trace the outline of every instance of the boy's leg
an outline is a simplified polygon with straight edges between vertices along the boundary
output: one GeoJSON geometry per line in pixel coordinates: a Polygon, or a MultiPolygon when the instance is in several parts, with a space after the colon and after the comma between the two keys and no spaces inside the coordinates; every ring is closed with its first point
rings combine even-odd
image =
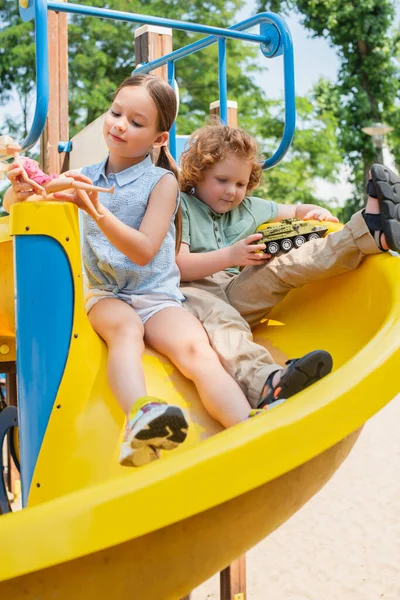
{"type": "Polygon", "coordinates": [[[352,216],[351,220],[346,224],[342,230],[332,233],[323,238],[308,242],[299,248],[277,257],[273,258],[264,265],[253,267],[247,267],[233,280],[229,283],[226,293],[230,303],[235,307],[251,326],[257,324],[271,308],[281,301],[287,294],[291,290],[312,282],[342,274],[352,270],[358,266],[365,255],[381,253],[360,211],[352,216]]]}
{"type": "MultiPolygon", "coordinates": [[[[181,290],[185,297],[184,307],[201,322],[209,338],[211,345],[217,354],[226,371],[237,381],[250,403],[252,407],[257,407],[261,392],[270,374],[275,372],[282,367],[276,363],[269,352],[262,346],[254,342],[250,327],[235,308],[209,291],[195,287],[182,286],[181,290]]],[[[218,293],[221,297],[221,288],[218,293]]]]}

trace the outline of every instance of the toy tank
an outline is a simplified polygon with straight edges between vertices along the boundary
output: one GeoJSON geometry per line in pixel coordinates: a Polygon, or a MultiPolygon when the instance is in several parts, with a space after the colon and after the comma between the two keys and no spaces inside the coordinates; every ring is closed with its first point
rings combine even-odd
{"type": "Polygon", "coordinates": [[[282,250],[286,252],[290,251],[293,247],[298,248],[306,242],[323,236],[328,230],[327,225],[316,225],[314,221],[305,221],[294,218],[284,219],[278,223],[271,225],[263,224],[257,228],[257,233],[262,233],[263,237],[258,243],[266,243],[266,248],[264,252],[273,255],[282,250]]]}

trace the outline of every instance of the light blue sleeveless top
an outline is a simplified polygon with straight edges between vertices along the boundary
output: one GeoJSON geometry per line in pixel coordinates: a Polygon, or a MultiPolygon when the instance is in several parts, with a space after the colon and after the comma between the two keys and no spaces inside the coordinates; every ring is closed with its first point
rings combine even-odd
{"type": "MultiPolygon", "coordinates": [[[[118,293],[137,294],[164,294],[175,300],[185,300],[179,289],[180,275],[175,259],[175,242],[176,236],[174,217],[179,205],[179,192],[178,192],[175,211],[166,236],[156,256],[146,266],[140,266],[134,263],[116,248],[111,243],[88,214],[83,211],[83,230],[84,234],[83,261],[88,280],[89,287],[118,293]]],[[[104,206],[126,225],[138,230],[146,211],[150,194],[157,183],[168,171],[153,164],[151,159],[148,155],[143,161],[119,173],[106,175],[105,170],[108,157],[102,162],[82,169],[82,173],[90,178],[96,186],[109,187],[115,184],[114,194],[99,192],[99,200],[104,206]]]]}

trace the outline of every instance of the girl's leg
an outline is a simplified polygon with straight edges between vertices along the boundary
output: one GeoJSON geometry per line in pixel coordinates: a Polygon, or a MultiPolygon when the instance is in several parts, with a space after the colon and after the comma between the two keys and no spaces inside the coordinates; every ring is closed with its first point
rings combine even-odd
{"type": "Polygon", "coordinates": [[[227,427],[231,426],[245,420],[249,416],[250,406],[239,386],[223,368],[215,352],[211,347],[205,331],[199,321],[184,309],[170,307],[158,312],[145,323],[145,341],[152,347],[169,358],[186,377],[194,382],[204,405],[211,416],[227,427]]]}
{"type": "Polygon", "coordinates": [[[178,407],[169,405],[157,399],[146,396],[146,388],[142,362],[144,347],[143,335],[144,329],[141,320],[132,308],[122,301],[114,298],[105,298],[96,303],[89,313],[89,319],[94,329],[107,344],[109,352],[107,370],[110,387],[126,416],[126,427],[119,460],[123,466],[141,466],[159,457],[159,449],[170,450],[178,447],[186,438],[188,425],[182,410],[178,407]]]}
{"type": "Polygon", "coordinates": [[[143,324],[134,310],[121,300],[112,298],[105,298],[96,303],[90,311],[88,317],[94,329],[106,343],[108,347],[108,356],[107,371],[110,388],[125,414],[128,415],[135,401],[146,395],[146,389],[142,363],[142,357],[144,349],[144,343],[143,339],[144,331],[143,324]]]}

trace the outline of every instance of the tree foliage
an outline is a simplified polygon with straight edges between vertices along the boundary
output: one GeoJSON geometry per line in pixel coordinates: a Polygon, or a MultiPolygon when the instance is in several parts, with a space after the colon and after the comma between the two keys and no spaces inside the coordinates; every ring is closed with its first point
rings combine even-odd
{"type": "MultiPolygon", "coordinates": [[[[69,107],[71,136],[105,111],[118,84],[131,73],[135,66],[134,45],[134,24],[77,15],[69,16],[69,107]]],[[[290,202],[301,200],[311,202],[319,201],[312,180],[317,177],[334,180],[339,159],[334,132],[336,120],[319,102],[315,103],[310,99],[298,98],[299,125],[289,157],[278,167],[267,173],[268,189],[264,185],[259,192],[290,202]]],[[[267,62],[254,44],[231,41],[227,43],[227,64],[229,97],[238,101],[240,125],[258,138],[267,156],[277,148],[283,132],[283,103],[268,98],[266,93],[256,84],[255,75],[265,70],[267,62]]],[[[1,92],[3,101],[9,100],[13,93],[20,98],[22,106],[27,107],[32,101],[32,89],[34,85],[34,49],[32,24],[20,20],[14,0],[0,0],[0,17],[4,25],[0,30],[0,75],[4,84],[1,92]]],[[[179,134],[188,134],[203,124],[209,111],[209,103],[218,98],[217,63],[217,46],[214,45],[176,62],[176,76],[179,86],[181,102],[178,129],[179,134]]],[[[189,3],[182,0],[113,0],[110,5],[101,0],[87,0],[86,4],[102,6],[130,12],[163,16],[221,26],[232,25],[238,11],[244,4],[243,0],[194,0],[189,3]]],[[[200,39],[197,34],[174,31],[174,49],[200,39]]],[[[20,122],[14,120],[15,130],[22,132],[26,115],[20,122]]],[[[2,129],[6,130],[12,123],[11,119],[2,129]]]]}
{"type": "MultiPolygon", "coordinates": [[[[400,119],[398,115],[399,89],[398,65],[392,60],[398,47],[398,35],[393,35],[392,28],[395,11],[394,0],[359,0],[352,2],[343,0],[258,0],[258,9],[280,12],[297,9],[302,14],[302,23],[313,35],[325,38],[337,50],[341,63],[337,84],[330,86],[324,83],[318,87],[321,105],[330,106],[336,117],[338,125],[338,141],[343,158],[352,167],[353,179],[357,192],[352,208],[358,207],[363,201],[364,196],[363,191],[365,176],[371,163],[377,158],[370,138],[360,130],[371,122],[386,121],[395,125],[400,119]]],[[[397,133],[389,137],[389,143],[398,163],[400,163],[400,140],[397,133]]]]}

